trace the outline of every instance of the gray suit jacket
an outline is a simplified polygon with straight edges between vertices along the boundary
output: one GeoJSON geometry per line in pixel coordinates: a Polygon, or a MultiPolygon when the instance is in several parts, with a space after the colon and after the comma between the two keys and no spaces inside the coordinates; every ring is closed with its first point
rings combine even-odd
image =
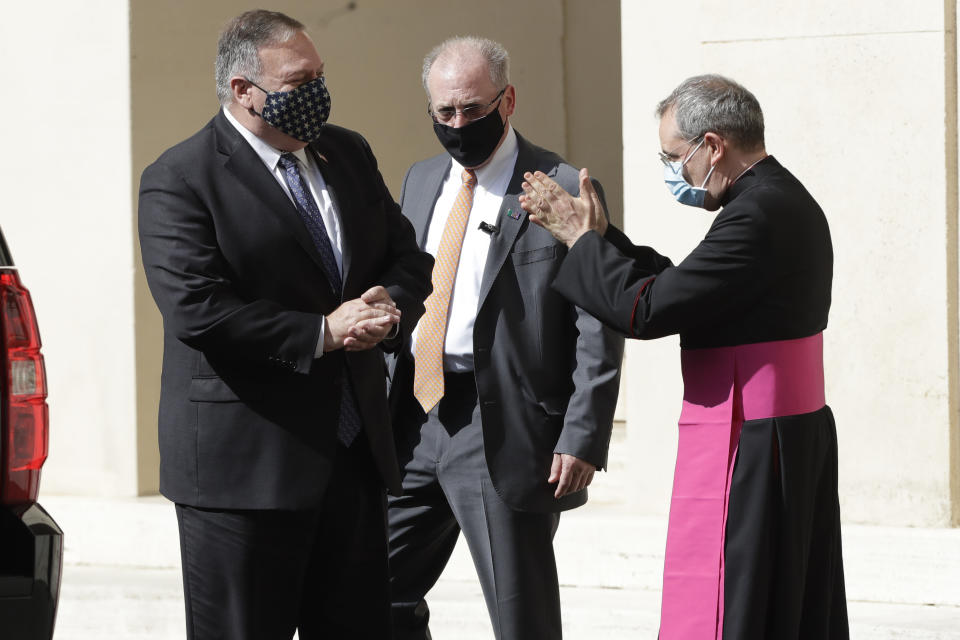
{"type": "MultiPolygon", "coordinates": [[[[623,339],[590,315],[572,305],[550,287],[567,249],[542,228],[530,223],[519,205],[523,172],[540,170],[554,178],[565,189],[578,194],[578,170],[553,153],[531,144],[518,134],[518,156],[514,173],[503,200],[484,271],[473,336],[476,381],[481,411],[486,461],[493,484],[503,500],[515,509],[551,513],[580,506],[587,501],[586,491],[554,499],[555,486],[547,483],[554,452],[572,454],[601,468],[605,466],[618,390],[623,339]]],[[[433,209],[452,161],[446,153],[412,165],[405,177],[400,201],[402,210],[414,226],[420,247],[424,247],[433,209]]],[[[410,404],[396,401],[400,394],[412,394],[413,361],[406,349],[392,364],[391,406],[395,409],[410,404]]],[[[411,422],[395,415],[394,424],[398,430],[411,422]]]]}

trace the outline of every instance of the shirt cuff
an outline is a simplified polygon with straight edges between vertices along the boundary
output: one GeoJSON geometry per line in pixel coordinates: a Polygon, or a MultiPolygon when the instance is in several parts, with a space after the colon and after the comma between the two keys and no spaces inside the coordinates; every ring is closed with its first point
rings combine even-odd
{"type": "Polygon", "coordinates": [[[400,324],[398,323],[393,325],[391,329],[385,337],[384,340],[391,340],[395,338],[399,335],[400,329],[400,324]]]}
{"type": "Polygon", "coordinates": [[[326,320],[325,316],[321,316],[321,321],[320,330],[317,342],[315,349],[314,359],[317,359],[323,356],[324,351],[324,347],[325,325],[326,320]]]}

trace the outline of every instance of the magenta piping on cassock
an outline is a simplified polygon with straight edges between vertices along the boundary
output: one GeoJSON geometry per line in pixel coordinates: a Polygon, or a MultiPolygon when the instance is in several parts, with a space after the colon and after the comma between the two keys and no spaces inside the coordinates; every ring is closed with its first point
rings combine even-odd
{"type": "Polygon", "coordinates": [[[684,385],[683,406],[679,423],[679,440],[665,558],[660,640],[713,640],[721,638],[723,625],[724,545],[729,491],[743,421],[809,413],[822,409],[825,404],[821,332],[811,337],[727,347],[683,350],[681,356],[684,385]]]}

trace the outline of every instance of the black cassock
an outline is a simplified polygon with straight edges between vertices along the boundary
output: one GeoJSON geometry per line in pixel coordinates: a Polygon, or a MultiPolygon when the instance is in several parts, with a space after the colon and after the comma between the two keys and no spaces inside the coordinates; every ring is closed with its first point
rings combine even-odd
{"type": "Polygon", "coordinates": [[[678,266],[648,247],[635,246],[612,225],[603,237],[592,231],[580,238],[567,255],[553,286],[566,297],[628,337],[646,339],[680,333],[685,386],[665,569],[661,640],[737,639],[848,638],[837,488],[837,441],[833,415],[823,399],[822,332],[826,327],[831,297],[833,252],[824,212],[800,182],[770,155],[745,172],[725,193],[721,210],[702,242],[678,266]]]}

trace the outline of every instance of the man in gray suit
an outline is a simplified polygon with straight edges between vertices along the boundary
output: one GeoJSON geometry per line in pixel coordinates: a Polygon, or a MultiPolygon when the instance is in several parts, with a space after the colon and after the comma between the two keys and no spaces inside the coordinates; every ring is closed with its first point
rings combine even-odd
{"type": "Polygon", "coordinates": [[[430,638],[426,594],[441,575],[462,529],[477,569],[496,637],[501,640],[558,639],[562,636],[558,582],[552,542],[561,512],[584,504],[594,471],[605,466],[617,393],[623,341],[588,314],[566,302],[549,287],[567,251],[544,230],[529,223],[518,203],[524,171],[541,170],[570,190],[578,190],[578,171],[557,155],[527,142],[508,124],[516,103],[516,90],[508,81],[508,54],[501,45],[486,39],[469,37],[448,39],[425,58],[423,76],[435,133],[447,152],[413,165],[404,179],[401,207],[414,226],[421,247],[436,257],[432,294],[410,344],[393,364],[391,401],[403,479],[404,496],[389,500],[391,591],[394,637],[398,640],[430,638]]]}

